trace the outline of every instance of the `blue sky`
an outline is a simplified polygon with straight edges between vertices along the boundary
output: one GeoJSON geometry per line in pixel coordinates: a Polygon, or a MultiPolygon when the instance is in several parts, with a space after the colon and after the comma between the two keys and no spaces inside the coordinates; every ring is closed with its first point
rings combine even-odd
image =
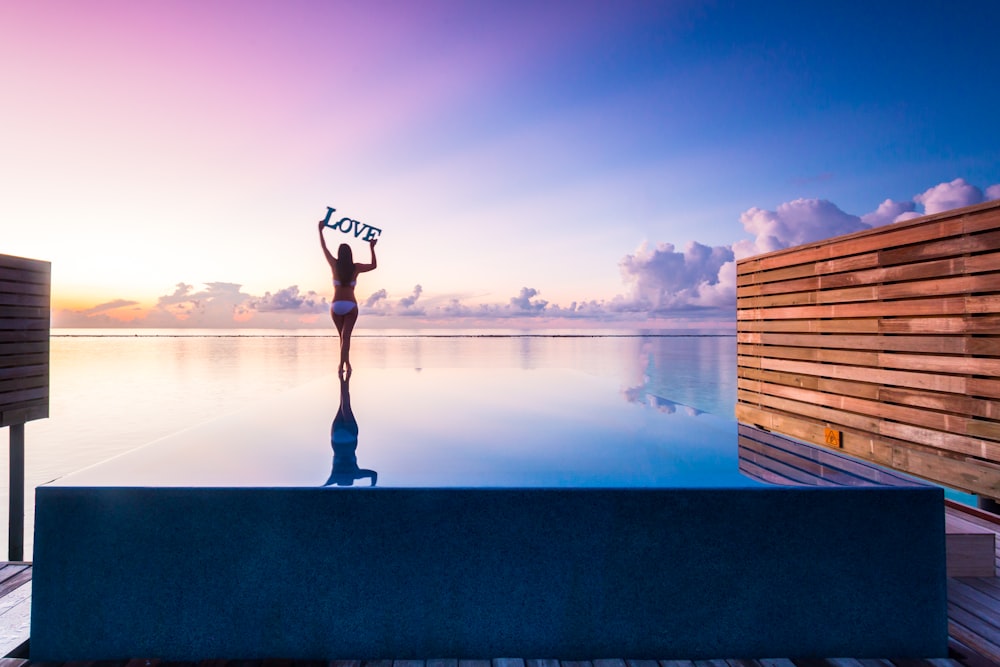
{"type": "Polygon", "coordinates": [[[359,281],[363,326],[492,326],[679,325],[731,319],[734,306],[731,260],[743,255],[1000,196],[1000,131],[997,122],[1000,2],[370,2],[41,2],[0,4],[0,55],[7,63],[0,90],[8,119],[0,135],[2,253],[52,260],[54,322],[66,326],[328,326],[329,271],[317,246],[315,224],[328,207],[383,229],[378,270],[359,281]]]}

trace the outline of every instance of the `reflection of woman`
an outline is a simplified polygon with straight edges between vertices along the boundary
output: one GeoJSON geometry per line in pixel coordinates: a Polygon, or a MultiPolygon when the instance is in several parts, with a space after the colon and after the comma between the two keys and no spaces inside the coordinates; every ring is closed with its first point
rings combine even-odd
{"type": "Polygon", "coordinates": [[[351,408],[349,386],[349,377],[341,376],[340,382],[341,394],[340,405],[331,426],[331,445],[333,449],[333,466],[329,479],[324,485],[352,486],[357,479],[371,478],[371,486],[375,486],[377,481],[377,473],[371,470],[361,469],[357,465],[356,450],[358,443],[358,425],[351,408]]]}
{"type": "Polygon", "coordinates": [[[331,315],[340,337],[340,360],[337,371],[350,373],[351,367],[349,359],[350,337],[358,317],[358,306],[355,294],[355,287],[357,274],[374,270],[377,265],[375,250],[377,239],[370,240],[371,263],[366,264],[354,263],[351,248],[347,243],[339,245],[337,258],[333,256],[328,249],[323,234],[325,221],[319,221],[320,242],[325,256],[333,274],[334,298],[331,308],[331,315]]]}

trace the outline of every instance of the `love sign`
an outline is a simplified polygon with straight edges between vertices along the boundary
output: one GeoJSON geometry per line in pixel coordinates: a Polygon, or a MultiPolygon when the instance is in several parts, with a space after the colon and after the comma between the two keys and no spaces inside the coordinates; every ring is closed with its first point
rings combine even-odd
{"type": "Polygon", "coordinates": [[[352,234],[356,238],[360,238],[364,241],[372,241],[378,238],[382,230],[356,220],[346,217],[344,217],[335,222],[331,222],[332,215],[336,209],[327,206],[327,215],[323,222],[326,227],[340,231],[345,234],[352,234]]]}

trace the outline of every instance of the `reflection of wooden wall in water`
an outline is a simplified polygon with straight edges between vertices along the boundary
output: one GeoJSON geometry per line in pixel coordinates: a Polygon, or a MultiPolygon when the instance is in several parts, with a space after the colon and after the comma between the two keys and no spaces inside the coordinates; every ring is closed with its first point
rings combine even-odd
{"type": "Polygon", "coordinates": [[[50,266],[49,262],[0,255],[0,427],[20,424],[48,416],[49,376],[50,266]]]}
{"type": "Polygon", "coordinates": [[[1000,499],[1000,202],[992,202],[745,259],[738,262],[738,397],[735,414],[740,421],[822,445],[960,489],[1000,499]]]}

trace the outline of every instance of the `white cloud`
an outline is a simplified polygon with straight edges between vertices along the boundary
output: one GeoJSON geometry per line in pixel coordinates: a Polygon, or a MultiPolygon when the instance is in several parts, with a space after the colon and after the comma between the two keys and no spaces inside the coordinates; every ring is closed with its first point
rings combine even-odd
{"type": "Polygon", "coordinates": [[[136,306],[139,302],[131,300],[119,299],[115,299],[115,300],[97,305],[87,309],[79,311],[82,315],[87,316],[104,313],[131,306],[136,306]]]}
{"type": "Polygon", "coordinates": [[[400,299],[399,303],[400,307],[406,310],[412,309],[422,293],[423,289],[421,285],[417,283],[411,295],[400,299]]]}
{"type": "Polygon", "coordinates": [[[867,225],[872,227],[876,227],[906,219],[920,216],[915,211],[916,206],[914,202],[901,202],[890,199],[885,199],[874,212],[868,213],[861,216],[861,221],[867,225]]]}
{"type": "Polygon", "coordinates": [[[830,201],[819,199],[799,199],[779,205],[774,212],[754,207],[744,212],[739,219],[746,231],[755,238],[751,241],[739,241],[732,246],[735,256],[741,258],[870,228],[860,217],[846,213],[830,201]]]}
{"type": "Polygon", "coordinates": [[[298,286],[295,285],[279,290],[273,294],[267,291],[263,297],[250,298],[248,302],[249,308],[261,312],[270,312],[289,311],[309,313],[324,312],[330,307],[325,298],[319,296],[316,292],[311,290],[304,294],[300,294],[298,286]]]}
{"type": "Polygon", "coordinates": [[[985,193],[985,200],[990,201],[996,200],[1000,199],[1000,184],[995,184],[986,188],[985,193]]]}
{"type": "Polygon", "coordinates": [[[652,249],[644,242],[634,254],[626,255],[619,263],[623,280],[630,293],[630,300],[655,314],[670,310],[697,307],[735,306],[735,274],[734,255],[731,247],[723,246],[710,247],[696,242],[690,242],[683,252],[677,252],[671,243],[659,243],[652,249]]]}
{"type": "Polygon", "coordinates": [[[931,214],[980,203],[984,201],[983,193],[979,188],[968,183],[962,178],[957,178],[952,181],[939,184],[914,197],[914,201],[923,206],[925,214],[931,214]]]}
{"type": "Polygon", "coordinates": [[[385,289],[379,289],[368,297],[363,304],[365,308],[377,308],[379,303],[387,298],[387,293],[385,289]]]}
{"type": "Polygon", "coordinates": [[[510,303],[513,307],[527,313],[538,312],[544,311],[549,302],[543,300],[538,300],[532,303],[532,299],[541,294],[538,290],[534,288],[523,287],[518,296],[510,298],[510,303]]]}

